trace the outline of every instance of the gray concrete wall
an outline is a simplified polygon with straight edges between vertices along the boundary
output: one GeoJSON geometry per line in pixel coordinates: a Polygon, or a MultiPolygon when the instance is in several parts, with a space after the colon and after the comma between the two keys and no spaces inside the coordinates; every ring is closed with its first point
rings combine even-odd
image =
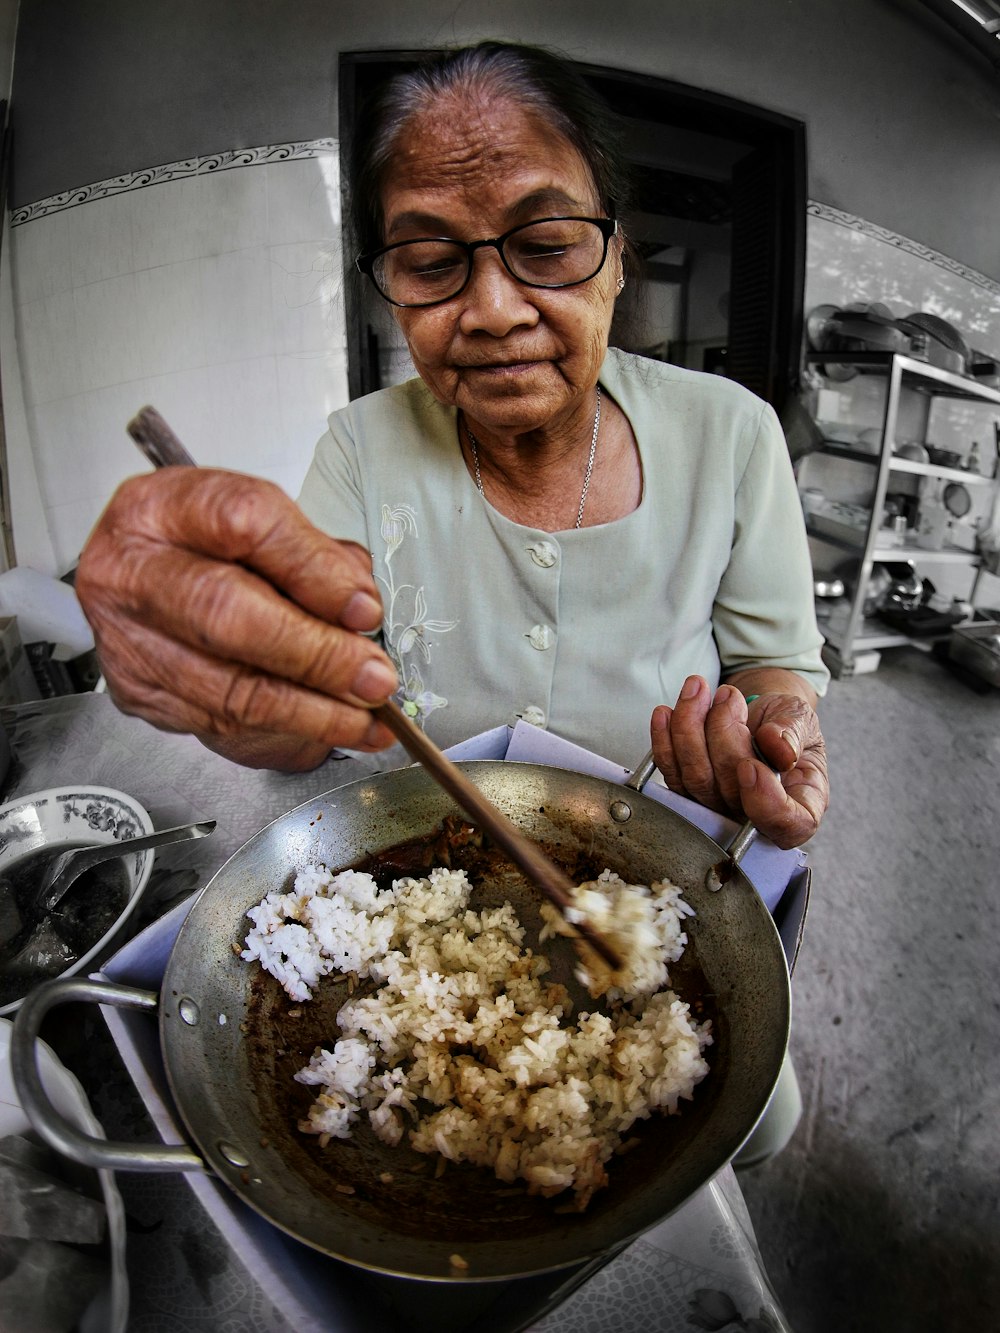
{"type": "Polygon", "coordinates": [[[336,135],[337,64],[339,51],[433,46],[490,35],[543,42],[583,61],[643,72],[726,94],[800,118],[809,126],[810,197],[867,218],[1000,279],[1000,81],[984,60],[916,0],[548,0],[506,0],[502,8],[492,0],[108,0],[22,0],[14,86],[16,159],[13,202],[18,205],[127,171],[231,148],[336,135]]]}

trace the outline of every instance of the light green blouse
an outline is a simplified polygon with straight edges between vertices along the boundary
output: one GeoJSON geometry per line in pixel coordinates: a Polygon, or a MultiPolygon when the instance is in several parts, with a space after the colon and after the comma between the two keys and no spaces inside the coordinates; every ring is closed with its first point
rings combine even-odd
{"type": "Polygon", "coordinates": [[[420,379],[375,393],[332,415],[303,486],[299,505],[327,533],[368,547],[385,608],[383,641],[404,682],[405,706],[441,747],[522,717],[624,765],[634,764],[648,746],[649,715],[656,703],[673,703],[687,674],[700,673],[713,685],[732,670],[763,665],[791,668],[823,693],[827,682],[813,606],[810,562],[792,469],[773,409],[734,382],[609,350],[600,381],[628,417],[638,442],[643,474],[643,496],[636,511],[610,524],[551,533],[517,525],[482,498],[459,453],[455,410],[438,405],[420,379]]]}

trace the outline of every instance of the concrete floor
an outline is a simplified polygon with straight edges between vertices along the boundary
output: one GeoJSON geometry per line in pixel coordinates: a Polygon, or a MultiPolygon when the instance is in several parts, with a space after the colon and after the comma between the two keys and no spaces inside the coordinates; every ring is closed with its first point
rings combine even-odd
{"type": "Polygon", "coordinates": [[[887,650],[876,673],[834,682],[820,712],[830,752],[833,796],[830,812],[809,849],[815,886],[793,985],[792,1050],[806,1109],[793,1141],[779,1158],[740,1177],[768,1270],[796,1333],[942,1333],[1000,1329],[1000,910],[1000,689],[979,694],[930,657],[910,648],[887,650]]]}

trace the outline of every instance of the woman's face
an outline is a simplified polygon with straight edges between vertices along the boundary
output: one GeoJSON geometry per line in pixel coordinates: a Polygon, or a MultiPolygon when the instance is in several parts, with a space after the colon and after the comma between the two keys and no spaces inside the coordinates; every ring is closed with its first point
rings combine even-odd
{"type": "MultiPolygon", "coordinates": [[[[469,283],[459,295],[434,308],[394,310],[416,368],[439,402],[459,408],[484,429],[520,432],[555,428],[593,410],[593,390],[604,356],[621,271],[620,242],[613,238],[604,267],[593,279],[577,287],[545,290],[522,285],[507,272],[496,250],[477,250],[469,283]]],[[[497,236],[522,223],[560,215],[603,216],[592,175],[578,151],[540,118],[509,101],[474,102],[465,96],[447,95],[413,118],[400,138],[383,195],[386,243],[440,235],[470,241],[497,236]]]]}

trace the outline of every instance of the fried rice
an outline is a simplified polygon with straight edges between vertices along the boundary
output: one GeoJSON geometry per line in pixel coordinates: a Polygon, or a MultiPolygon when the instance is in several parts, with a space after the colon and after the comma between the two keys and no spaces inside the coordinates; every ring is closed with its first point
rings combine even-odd
{"type": "MultiPolygon", "coordinates": [[[[688,943],[683,922],[693,914],[676,886],[664,880],[649,887],[627,884],[610,870],[578,889],[574,907],[610,936],[625,960],[614,974],[578,939],[578,977],[602,1006],[575,1013],[567,987],[547,979],[549,958],[525,944],[525,932],[509,903],[477,911],[469,906],[471,887],[464,870],[433,869],[426,878],[407,877],[380,891],[370,874],[311,866],[299,873],[291,892],[269,894],[246,914],[253,924],[240,957],[263,966],[296,1002],[308,1001],[326,977],[370,979],[375,992],[350,998],[337,1015],[339,1037],[317,1050],[295,1079],[317,1091],[300,1130],[321,1140],[349,1137],[362,1116],[385,1144],[407,1141],[419,1152],[490,1168],[502,1182],[525,1182],[528,1192],[547,1196],[569,1191],[579,1209],[607,1182],[606,1166],[634,1124],[654,1112],[674,1114],[709,1070],[703,1053],[712,1040],[709,1023],[693,1020],[689,1006],[670,989],[668,969],[688,943]]],[[[540,944],[556,933],[573,934],[573,926],[546,905],[540,944]]]]}

